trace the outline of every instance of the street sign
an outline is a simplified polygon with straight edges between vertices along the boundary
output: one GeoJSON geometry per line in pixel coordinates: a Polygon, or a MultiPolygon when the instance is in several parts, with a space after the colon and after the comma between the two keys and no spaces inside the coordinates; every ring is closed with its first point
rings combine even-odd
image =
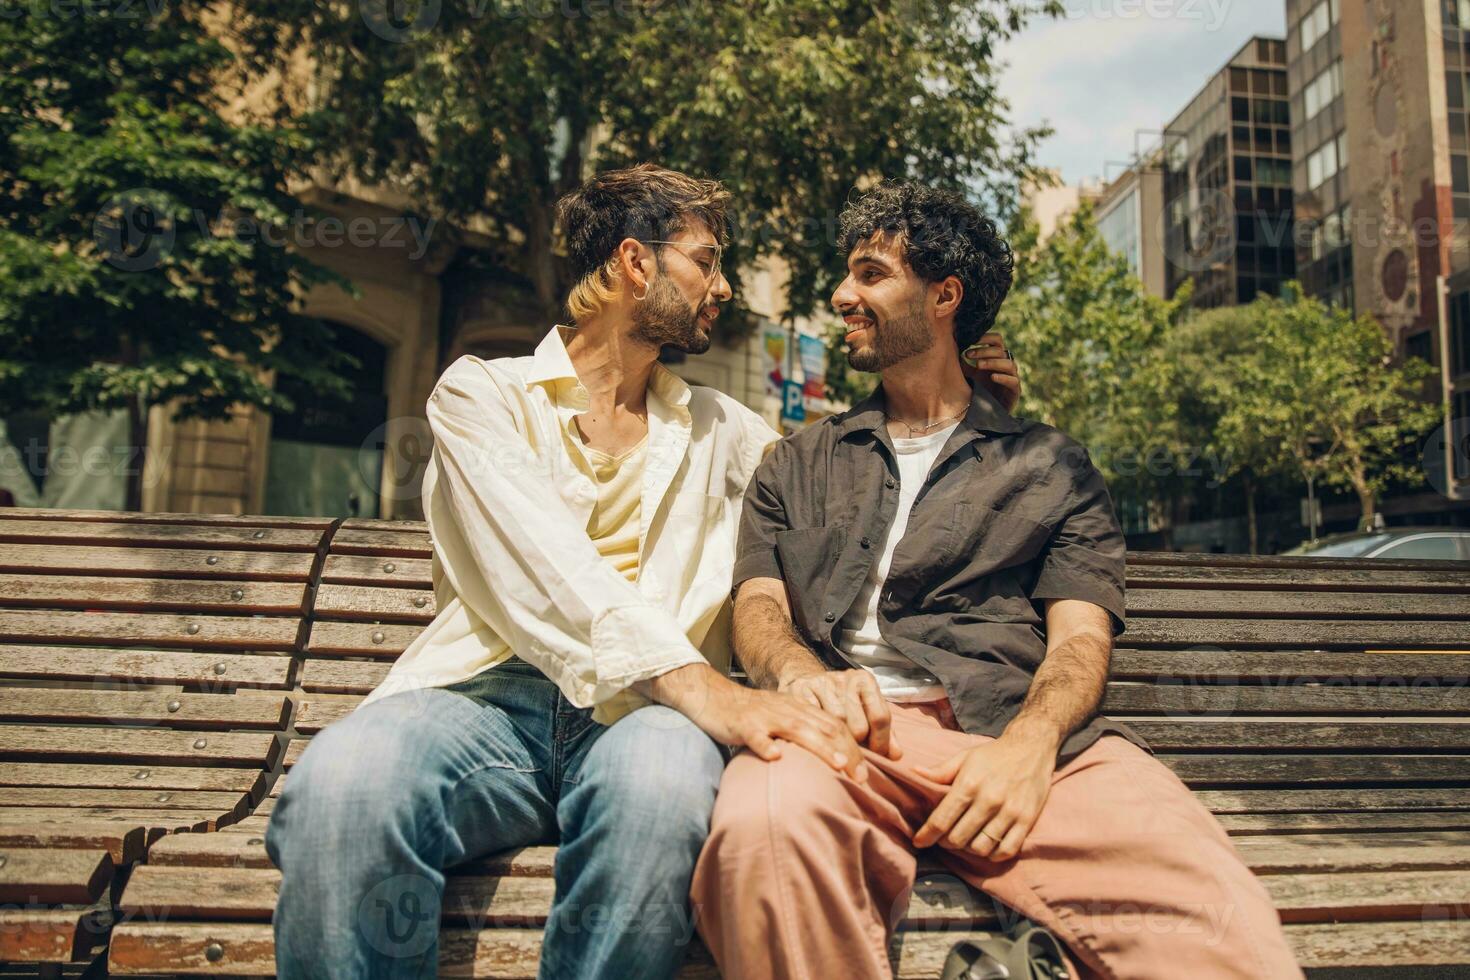
{"type": "Polygon", "coordinates": [[[799,382],[787,380],[783,385],[781,419],[782,423],[803,423],[806,417],[803,386],[799,382]]]}

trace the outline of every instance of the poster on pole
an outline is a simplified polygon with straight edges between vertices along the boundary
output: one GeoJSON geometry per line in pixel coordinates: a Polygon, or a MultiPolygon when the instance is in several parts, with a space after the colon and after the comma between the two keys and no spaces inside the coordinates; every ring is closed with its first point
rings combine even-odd
{"type": "Polygon", "coordinates": [[[769,330],[764,333],[762,349],[763,371],[765,378],[765,389],[767,394],[781,397],[785,380],[785,369],[787,337],[784,331],[769,330]]]}
{"type": "Polygon", "coordinates": [[[804,378],[804,394],[810,398],[825,398],[825,381],[827,350],[823,338],[805,335],[799,337],[799,356],[804,378]]]}

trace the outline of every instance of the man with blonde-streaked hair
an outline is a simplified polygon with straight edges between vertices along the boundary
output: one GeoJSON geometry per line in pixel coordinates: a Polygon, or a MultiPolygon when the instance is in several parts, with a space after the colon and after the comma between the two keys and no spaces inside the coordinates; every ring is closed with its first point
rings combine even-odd
{"type": "Polygon", "coordinates": [[[274,922],[279,976],[434,976],[446,868],[493,852],[556,841],[555,894],[539,959],[541,977],[665,977],[673,974],[694,931],[687,900],[693,868],[706,833],[728,745],[774,760],[789,741],[856,779],[866,778],[857,740],[841,720],[786,694],[751,690],[730,680],[726,621],[741,503],[746,484],[776,435],[757,414],[715,389],[689,386],[657,361],[663,346],[701,354],[732,291],[721,270],[728,196],[719,184],[646,164],[595,176],[559,203],[558,216],[575,282],[566,302],[576,327],[554,326],[530,356],[490,360],[461,356],[439,378],[426,407],[434,444],[423,485],[438,614],[355,711],[311,740],[272,814],[265,845],[284,877],[274,922]]]}

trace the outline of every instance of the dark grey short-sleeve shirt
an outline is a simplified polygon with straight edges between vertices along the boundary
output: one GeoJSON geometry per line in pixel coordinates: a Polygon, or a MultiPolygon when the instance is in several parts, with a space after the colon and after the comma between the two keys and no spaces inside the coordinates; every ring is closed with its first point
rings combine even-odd
{"type": "MultiPolygon", "coordinates": [[[[1104,482],[1082,446],[1048,425],[1013,418],[984,390],[976,386],[970,409],[947,441],[914,503],[878,601],[879,631],[888,643],[941,680],[962,729],[997,737],[1018,711],[1046,652],[1043,599],[1087,600],[1109,611],[1115,636],[1124,630],[1124,540],[1104,482]]],[[[833,646],[833,630],[855,602],[897,512],[899,476],[880,389],[843,415],[830,417],[775,445],[747,487],[733,584],[757,577],[781,578],[787,586],[795,626],[834,669],[848,666],[833,646]]],[[[1064,741],[1059,758],[1072,757],[1105,733],[1119,734],[1147,749],[1145,740],[1120,723],[1098,716],[1064,741]]]]}

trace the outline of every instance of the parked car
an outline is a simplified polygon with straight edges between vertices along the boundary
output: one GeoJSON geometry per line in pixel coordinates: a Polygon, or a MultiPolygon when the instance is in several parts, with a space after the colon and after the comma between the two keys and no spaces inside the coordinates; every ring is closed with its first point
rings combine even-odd
{"type": "Polygon", "coordinates": [[[1315,557],[1332,557],[1410,559],[1470,560],[1470,530],[1441,527],[1393,527],[1380,530],[1331,535],[1319,539],[1314,543],[1304,543],[1282,553],[1315,557]]]}

